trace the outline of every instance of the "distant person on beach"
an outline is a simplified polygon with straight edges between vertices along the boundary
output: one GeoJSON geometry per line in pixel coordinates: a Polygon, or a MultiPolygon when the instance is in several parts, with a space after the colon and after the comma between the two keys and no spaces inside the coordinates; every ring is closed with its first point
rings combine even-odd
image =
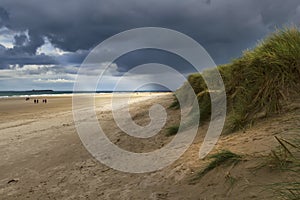
{"type": "Polygon", "coordinates": [[[34,103],[36,103],[36,99],[34,99],[34,103]]]}
{"type": "Polygon", "coordinates": [[[47,103],[47,99],[45,99],[44,102],[47,103]]]}
{"type": "Polygon", "coordinates": [[[38,98],[36,101],[37,105],[39,102],[38,98]]]}
{"type": "Polygon", "coordinates": [[[24,100],[27,101],[31,99],[28,97],[24,100]]]}

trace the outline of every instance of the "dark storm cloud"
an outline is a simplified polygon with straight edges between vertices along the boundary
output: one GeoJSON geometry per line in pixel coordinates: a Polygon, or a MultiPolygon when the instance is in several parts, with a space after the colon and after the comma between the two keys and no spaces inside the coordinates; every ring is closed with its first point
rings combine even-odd
{"type": "Polygon", "coordinates": [[[10,68],[10,66],[14,65],[18,65],[21,67],[24,65],[41,65],[58,64],[57,60],[53,57],[43,54],[38,55],[27,53],[23,46],[21,45],[17,45],[17,43],[19,44],[23,43],[24,38],[21,37],[17,39],[16,44],[13,49],[9,49],[0,44],[0,69],[6,69],[10,68]]]}
{"type": "Polygon", "coordinates": [[[136,66],[141,65],[147,63],[163,63],[164,65],[171,66],[178,71],[182,73],[187,73],[196,72],[190,63],[184,59],[180,57],[175,54],[170,53],[166,51],[151,49],[145,49],[143,50],[139,50],[130,52],[118,58],[115,62],[118,66],[118,70],[117,71],[122,73],[126,72],[130,69],[134,68],[136,66]]]}
{"type": "Polygon", "coordinates": [[[0,7],[0,28],[3,26],[7,25],[7,23],[9,19],[9,14],[8,13],[4,8],[0,7]]]}
{"type": "Polygon", "coordinates": [[[28,40],[26,35],[22,35],[18,36],[18,35],[14,37],[15,41],[15,45],[13,49],[11,49],[11,53],[20,53],[18,54],[26,53],[30,55],[35,55],[38,48],[42,46],[44,44],[44,40],[43,35],[42,35],[37,32],[29,30],[29,34],[28,32],[29,37],[28,40]]]}
{"type": "Polygon", "coordinates": [[[10,68],[11,65],[18,65],[21,67],[25,65],[44,65],[57,64],[57,62],[53,57],[45,55],[34,55],[22,54],[18,54],[17,56],[14,54],[5,53],[3,54],[0,53],[0,61],[1,59],[0,65],[0,69],[6,69],[10,68]]]}
{"type": "Polygon", "coordinates": [[[26,42],[28,42],[27,36],[24,34],[20,34],[22,35],[17,35],[14,37],[15,43],[14,42],[15,46],[21,46],[25,45],[26,42]]]}
{"type": "MultiPolygon", "coordinates": [[[[80,63],[90,49],[108,37],[119,32],[132,28],[148,26],[155,26],[169,28],[185,33],[195,39],[207,49],[217,63],[224,63],[235,57],[240,55],[242,50],[255,45],[256,41],[278,27],[292,23],[299,23],[300,0],[225,0],[187,0],[183,1],[167,0],[163,1],[159,0],[144,1],[134,0],[121,1],[117,0],[62,0],[2,0],[0,11],[0,26],[5,26],[14,31],[28,31],[28,38],[21,36],[15,37],[15,47],[0,55],[5,62],[1,61],[3,64],[20,62],[20,64],[29,63],[53,63],[57,60],[64,63],[80,63]],[[37,48],[44,44],[44,37],[47,37],[54,46],[70,52],[70,55],[54,59],[44,55],[35,56],[37,48]]],[[[122,63],[119,62],[120,67],[119,71],[125,71],[130,68],[130,57],[122,63]]],[[[139,59],[146,58],[141,54],[139,59]]]]}
{"type": "Polygon", "coordinates": [[[87,50],[79,50],[75,52],[67,53],[61,56],[57,56],[56,59],[59,63],[64,64],[81,64],[85,57],[88,55],[89,51],[87,50]]]}

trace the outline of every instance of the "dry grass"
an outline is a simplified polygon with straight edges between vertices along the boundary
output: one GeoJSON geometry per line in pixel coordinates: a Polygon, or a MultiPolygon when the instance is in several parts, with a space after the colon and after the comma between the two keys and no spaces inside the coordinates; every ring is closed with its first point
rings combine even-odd
{"type": "Polygon", "coordinates": [[[278,148],[272,151],[271,156],[270,162],[271,166],[284,171],[290,172],[292,175],[292,177],[289,177],[290,181],[276,183],[269,186],[271,190],[273,190],[275,196],[285,200],[296,200],[300,199],[300,137],[296,135],[295,140],[291,141],[281,138],[275,137],[279,144],[278,148]]]}

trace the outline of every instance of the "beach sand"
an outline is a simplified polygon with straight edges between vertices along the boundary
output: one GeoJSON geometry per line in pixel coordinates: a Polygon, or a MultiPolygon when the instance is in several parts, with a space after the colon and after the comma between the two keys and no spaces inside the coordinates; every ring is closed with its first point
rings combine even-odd
{"type": "MultiPolygon", "coordinates": [[[[34,104],[32,99],[26,102],[24,98],[10,98],[0,99],[0,199],[153,199],[266,199],[270,198],[271,192],[263,191],[258,185],[267,184],[285,179],[287,174],[269,171],[265,168],[257,169],[254,176],[251,169],[256,167],[262,160],[261,158],[245,161],[235,166],[228,166],[214,170],[204,179],[192,185],[190,180],[203,166],[208,160],[199,160],[198,152],[208,124],[204,124],[199,130],[197,137],[186,153],[172,165],[156,172],[139,174],[133,174],[116,171],[102,164],[91,156],[80,140],[74,125],[72,113],[72,96],[52,96],[47,98],[49,103],[43,104],[40,98],[40,104],[34,104]],[[228,183],[228,174],[237,180],[234,187],[228,183]]],[[[276,144],[273,138],[274,134],[285,134],[300,122],[300,115],[298,111],[284,116],[280,116],[268,121],[263,121],[254,128],[247,130],[247,134],[241,131],[229,136],[223,136],[214,151],[226,149],[245,155],[267,155],[276,144]],[[280,122],[289,119],[284,124],[280,122]]],[[[96,110],[99,121],[109,139],[120,147],[133,152],[148,152],[160,148],[169,142],[172,138],[165,136],[166,129],[162,130],[159,134],[149,139],[136,139],[125,134],[117,127],[109,110],[110,94],[103,94],[96,97],[96,110]]],[[[173,97],[171,93],[159,94],[141,93],[132,95],[135,102],[130,107],[131,116],[136,123],[144,126],[148,124],[150,120],[148,110],[153,103],[159,103],[166,108],[171,104],[173,97]]],[[[167,109],[168,116],[166,128],[179,122],[179,110],[167,109]]]]}

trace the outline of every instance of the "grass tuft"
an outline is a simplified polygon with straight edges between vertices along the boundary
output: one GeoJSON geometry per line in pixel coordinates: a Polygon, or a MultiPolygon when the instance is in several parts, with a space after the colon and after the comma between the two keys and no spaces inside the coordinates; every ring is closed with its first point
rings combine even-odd
{"type": "Polygon", "coordinates": [[[180,107],[180,105],[178,99],[175,97],[173,101],[169,107],[170,108],[175,109],[179,109],[180,107]]]}
{"type": "Polygon", "coordinates": [[[272,167],[276,167],[282,170],[289,171],[287,172],[293,173],[289,179],[293,179],[292,180],[284,182],[275,183],[270,185],[270,189],[274,192],[274,194],[278,199],[289,200],[296,200],[300,199],[300,143],[300,138],[296,136],[293,142],[282,138],[275,137],[280,146],[275,150],[272,151],[271,161],[272,167]]]}
{"type": "Polygon", "coordinates": [[[179,129],[179,126],[177,125],[173,125],[175,126],[172,126],[167,129],[167,133],[166,136],[168,136],[168,137],[176,135],[179,129]]]}
{"type": "Polygon", "coordinates": [[[231,152],[232,151],[225,150],[223,150],[219,152],[210,156],[209,159],[213,159],[206,167],[196,174],[196,176],[190,181],[194,182],[198,181],[200,179],[206,174],[210,171],[223,164],[237,164],[240,160],[241,162],[241,156],[231,152]]]}
{"type": "MultiPolygon", "coordinates": [[[[288,169],[289,165],[294,164],[296,164],[296,166],[300,166],[299,153],[300,155],[300,145],[296,143],[295,144],[292,142],[282,138],[275,136],[276,141],[280,144],[279,145],[275,150],[271,150],[270,161],[269,160],[271,168],[276,168],[282,170],[288,169]]],[[[292,167],[294,166],[289,166],[292,167]]]]}

